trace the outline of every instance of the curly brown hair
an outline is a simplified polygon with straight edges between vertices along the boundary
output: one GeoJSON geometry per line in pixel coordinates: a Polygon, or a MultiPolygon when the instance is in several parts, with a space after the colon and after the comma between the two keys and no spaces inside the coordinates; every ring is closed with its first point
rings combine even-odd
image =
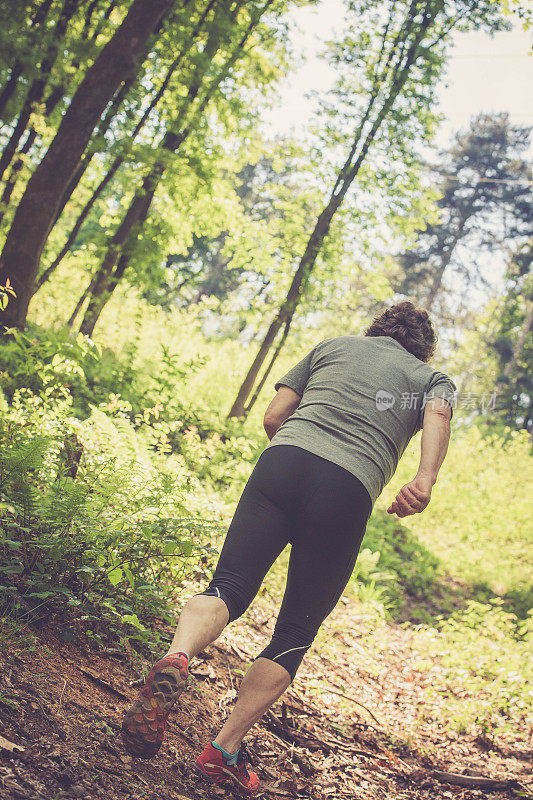
{"type": "Polygon", "coordinates": [[[372,323],[365,332],[365,336],[387,336],[396,340],[409,352],[425,363],[430,360],[434,353],[437,341],[437,336],[434,330],[428,314],[424,309],[417,308],[408,300],[389,307],[386,311],[375,317],[372,323]]]}

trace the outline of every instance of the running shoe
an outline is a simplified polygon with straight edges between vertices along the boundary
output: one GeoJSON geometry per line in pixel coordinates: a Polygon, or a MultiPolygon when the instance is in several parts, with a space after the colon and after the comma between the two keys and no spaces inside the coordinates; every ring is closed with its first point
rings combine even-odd
{"type": "Polygon", "coordinates": [[[142,758],[152,758],[158,751],[162,743],[169,713],[186,686],[188,673],[188,660],[186,655],[180,653],[166,656],[153,666],[137,699],[125,715],[122,726],[122,738],[126,749],[131,755],[142,758]]]}
{"type": "Polygon", "coordinates": [[[258,792],[260,783],[257,774],[247,769],[246,763],[249,759],[245,744],[242,742],[236,765],[230,765],[222,752],[209,744],[204,749],[194,763],[195,770],[203,777],[211,783],[227,783],[242,796],[253,796],[258,792]]]}

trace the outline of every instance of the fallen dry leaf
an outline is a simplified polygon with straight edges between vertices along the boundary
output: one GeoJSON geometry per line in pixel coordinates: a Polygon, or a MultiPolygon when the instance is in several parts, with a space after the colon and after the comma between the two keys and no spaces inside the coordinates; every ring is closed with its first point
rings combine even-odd
{"type": "Polygon", "coordinates": [[[0,735],[0,748],[5,751],[12,753],[15,751],[24,752],[25,748],[16,744],[12,742],[0,735]]]}

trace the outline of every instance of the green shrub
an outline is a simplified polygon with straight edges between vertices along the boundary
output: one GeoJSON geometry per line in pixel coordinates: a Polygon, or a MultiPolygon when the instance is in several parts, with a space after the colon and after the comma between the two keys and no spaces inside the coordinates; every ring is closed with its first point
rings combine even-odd
{"type": "Polygon", "coordinates": [[[437,628],[421,630],[416,633],[417,645],[431,658],[421,664],[431,675],[427,691],[438,713],[452,728],[494,735],[522,727],[533,708],[531,689],[533,678],[533,615],[522,621],[502,608],[502,600],[494,599],[489,603],[469,602],[466,607],[440,622],[437,628]]]}
{"type": "Polygon", "coordinates": [[[95,406],[118,422],[126,420],[138,431],[145,446],[158,452],[177,455],[185,467],[216,487],[240,485],[246,478],[264,443],[264,435],[244,436],[240,421],[223,419],[202,403],[193,402],[186,384],[205,362],[205,357],[193,357],[185,362],[162,343],[158,358],[151,368],[140,371],[133,366],[137,342],[135,337],[120,358],[108,348],[100,348],[83,335],[71,336],[65,330],[51,331],[33,327],[27,335],[14,330],[0,338],[0,389],[10,403],[19,389],[29,390],[33,395],[67,396],[71,399],[70,414],[82,420],[90,416],[95,406]]]}
{"type": "MultiPolygon", "coordinates": [[[[449,450],[432,493],[431,503],[423,513],[401,519],[402,526],[438,559],[444,571],[486,598],[496,595],[504,598],[509,609],[523,617],[531,606],[527,603],[531,596],[531,564],[533,557],[529,487],[533,481],[533,460],[531,456],[531,436],[525,431],[506,431],[504,436],[496,435],[487,436],[475,426],[468,429],[453,430],[449,450]]],[[[418,462],[420,442],[417,436],[410,445],[395,476],[376,505],[376,509],[384,510],[402,485],[413,477],[418,462]]]]}
{"type": "Polygon", "coordinates": [[[193,515],[185,502],[185,491],[190,485],[190,475],[179,478],[154,468],[144,454],[144,464],[132,456],[133,428],[121,430],[101,412],[82,423],[68,415],[71,403],[67,393],[59,397],[33,395],[28,390],[17,390],[8,413],[0,418],[0,594],[5,611],[19,604],[26,608],[57,608],[62,606],[107,618],[116,633],[124,625],[130,626],[129,638],[147,643],[152,636],[140,619],[168,618],[169,598],[191,574],[200,557],[211,559],[215,552],[209,542],[218,525],[193,515]]]}
{"type": "Polygon", "coordinates": [[[370,592],[374,594],[374,599],[379,598],[394,619],[401,621],[408,620],[416,623],[432,621],[438,613],[450,612],[463,600],[465,587],[455,585],[447,574],[439,560],[423,543],[404,526],[404,521],[388,515],[377,507],[370,519],[352,580],[357,586],[360,599],[370,592]]]}

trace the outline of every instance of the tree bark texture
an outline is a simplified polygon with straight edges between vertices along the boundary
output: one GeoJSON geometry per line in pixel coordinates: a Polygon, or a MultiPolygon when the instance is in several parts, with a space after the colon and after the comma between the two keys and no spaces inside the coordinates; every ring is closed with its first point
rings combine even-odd
{"type": "Polygon", "coordinates": [[[33,291],[41,254],[64,191],[77,167],[94,129],[106,106],[136,62],[146,41],[162,17],[173,4],[173,0],[134,0],[122,24],[104,47],[98,57],[81,82],[46,154],[33,174],[17,209],[0,258],[0,285],[9,279],[17,296],[10,301],[3,314],[3,324],[24,327],[29,303],[33,291]]]}

